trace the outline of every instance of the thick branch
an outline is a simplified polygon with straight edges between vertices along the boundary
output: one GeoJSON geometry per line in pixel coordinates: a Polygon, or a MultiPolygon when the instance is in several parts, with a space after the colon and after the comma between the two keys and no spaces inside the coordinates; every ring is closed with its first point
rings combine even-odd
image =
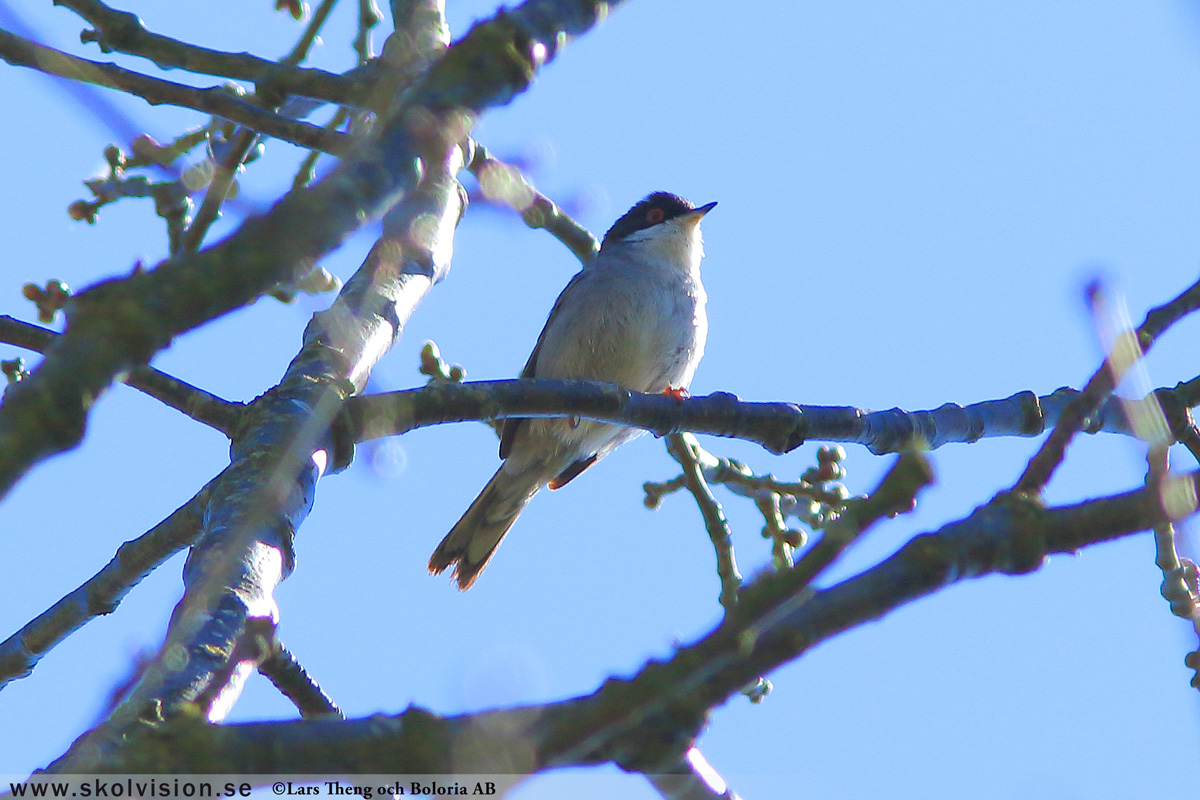
{"type": "Polygon", "coordinates": [[[365,382],[372,366],[400,334],[400,327],[433,284],[431,273],[447,269],[449,240],[460,214],[457,185],[449,174],[430,178],[398,207],[409,220],[427,216],[439,206],[444,225],[418,228],[430,241],[382,239],[330,309],[316,316],[306,332],[305,345],[289,367],[282,382],[246,409],[234,439],[234,460],[215,489],[205,515],[204,537],[192,549],[185,572],[185,594],[173,614],[166,642],[126,700],[101,725],[81,737],[64,758],[78,769],[87,769],[110,750],[122,750],[130,731],[145,723],[147,712],[156,718],[171,718],[188,704],[214,720],[222,718],[240,692],[246,674],[258,664],[259,648],[243,648],[242,641],[265,622],[278,618],[272,592],[294,567],[293,540],[311,507],[326,455],[326,438],[331,420],[357,382],[365,382]],[[187,654],[182,667],[169,656],[173,649],[187,654]]]}
{"type": "MultiPolygon", "coordinates": [[[[185,594],[173,614],[166,642],[130,693],[105,721],[82,737],[62,760],[82,770],[126,746],[128,735],[150,719],[171,719],[192,708],[212,720],[221,719],[240,693],[244,676],[263,659],[265,631],[272,633],[278,614],[272,592],[294,567],[293,539],[311,509],[317,481],[329,459],[328,434],[331,423],[347,396],[363,387],[375,363],[400,336],[405,322],[427,292],[449,270],[453,231],[462,214],[462,192],[454,177],[464,164],[461,150],[449,137],[439,139],[447,149],[432,159],[419,187],[408,193],[384,218],[384,235],[329,309],[314,316],[306,331],[302,349],[289,366],[282,381],[249,407],[233,439],[233,460],[206,511],[204,536],[192,550],[185,573],[185,594]],[[172,653],[187,653],[182,663],[172,653]]],[[[308,707],[330,712],[314,687],[306,687],[295,670],[283,671],[291,676],[283,683],[308,707]]],[[[279,678],[281,665],[269,660],[266,668],[279,678]]]]}
{"type": "MultiPolygon", "coordinates": [[[[964,519],[913,539],[894,555],[869,570],[826,589],[806,594],[807,574],[775,573],[743,590],[737,611],[706,637],[678,651],[667,661],[649,663],[630,680],[610,679],[592,695],[561,702],[445,718],[414,708],[387,720],[378,716],[345,722],[295,722],[208,726],[182,719],[170,726],[139,727],[129,745],[96,766],[119,772],[335,773],[340,772],[528,774],[554,768],[612,761],[628,769],[645,769],[687,749],[709,710],[733,696],[751,679],[786,664],[821,642],[961,580],[997,573],[1022,574],[1037,569],[1049,554],[1067,553],[1153,527],[1167,519],[1152,492],[1144,489],[1049,510],[1017,495],[1001,496],[964,519]]],[[[1200,487],[1200,472],[1186,477],[1200,487]]]]}

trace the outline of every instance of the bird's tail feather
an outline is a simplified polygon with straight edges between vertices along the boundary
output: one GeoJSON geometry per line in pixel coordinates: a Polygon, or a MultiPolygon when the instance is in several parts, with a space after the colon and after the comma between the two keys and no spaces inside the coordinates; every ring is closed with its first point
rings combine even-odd
{"type": "Polygon", "coordinates": [[[469,588],[487,565],[495,551],[525,506],[544,483],[539,477],[525,474],[510,474],[502,468],[492,478],[475,500],[438,546],[430,559],[429,570],[432,574],[438,574],[453,566],[453,575],[462,591],[469,588]]]}

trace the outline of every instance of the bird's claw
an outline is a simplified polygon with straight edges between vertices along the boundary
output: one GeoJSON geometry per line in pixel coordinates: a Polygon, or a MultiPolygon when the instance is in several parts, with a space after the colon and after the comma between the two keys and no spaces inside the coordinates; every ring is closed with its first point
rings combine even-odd
{"type": "Polygon", "coordinates": [[[683,400],[690,398],[690,395],[687,389],[682,387],[669,387],[663,391],[663,394],[674,399],[678,402],[682,403],[683,400]]]}

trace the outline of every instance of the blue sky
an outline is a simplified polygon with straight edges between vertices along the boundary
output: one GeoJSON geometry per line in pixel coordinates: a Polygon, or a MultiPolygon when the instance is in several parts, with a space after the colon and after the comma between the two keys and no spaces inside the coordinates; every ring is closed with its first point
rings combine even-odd
{"type": "MultiPolygon", "coordinates": [[[[1200,15],[1194,2],[1012,3],[893,2],[736,4],[630,0],[541,74],[531,92],[484,117],[476,136],[500,157],[532,156],[534,181],[598,234],[647,192],[664,188],[719,207],[704,221],[711,335],[692,393],[726,390],[752,400],[919,409],[1081,385],[1098,365],[1099,351],[1080,296],[1085,280],[1102,273],[1124,292],[1135,320],[1195,281],[1200,263],[1200,15]]],[[[822,645],[771,677],[776,691],[757,707],[737,698],[715,712],[700,747],[744,797],[1121,798],[1168,793],[1190,777],[1200,745],[1200,702],[1181,660],[1195,639],[1161,601],[1149,535],[1054,559],[1035,575],[968,581],[822,645]]],[[[537,497],[474,589],[464,595],[424,572],[429,553],[497,467],[496,438],[481,424],[420,430],[375,452],[364,448],[350,471],[325,479],[297,541],[298,569],[279,591],[283,639],[349,715],[399,711],[413,703],[444,713],[575,696],[705,633],[720,619],[713,556],[695,506],[678,494],[653,513],[641,507],[641,483],[676,474],[661,442],[643,436],[564,489],[537,497]]],[[[84,446],[42,465],[0,505],[0,636],[6,636],[95,572],[116,550],[184,502],[228,461],[224,438],[121,386],[97,404],[84,446]]],[[[7,299],[0,312],[35,319],[18,288],[56,276],[77,287],[163,257],[166,238],[147,201],[106,207],[94,228],[70,220],[64,211],[102,165],[102,147],[125,136],[45,77],[3,66],[0,93],[19,114],[0,130],[7,299]]],[[[453,270],[414,315],[403,339],[374,373],[377,390],[418,385],[417,353],[427,338],[477,379],[515,376],[576,261],[560,244],[496,209],[472,208],[458,230],[453,270]]],[[[104,696],[139,650],[156,646],[181,587],[178,557],[134,590],[114,615],[91,623],[0,695],[0,773],[24,773],[55,758],[98,714],[104,696]]],[[[267,299],[177,341],[154,365],[230,399],[249,400],[276,382],[320,298],[285,306],[267,299]]],[[[999,438],[933,452],[938,478],[913,514],[879,527],[825,579],[838,580],[893,553],[909,537],[965,515],[1015,480],[1038,441],[999,438]]],[[[217,48],[274,57],[288,51],[299,28],[264,3],[129,4],[151,29],[217,48]]],[[[1046,493],[1056,505],[1140,485],[1141,449],[1118,437],[1083,437],[1046,493]]],[[[607,768],[531,779],[514,797],[656,797],[644,780],[607,768]]],[[[94,59],[112,59],[78,43],[78,18],[47,3],[0,6],[8,25],[15,10],[44,42],[94,59]]],[[[1174,327],[1147,360],[1155,386],[1194,378],[1197,319],[1174,327]]],[[[244,181],[244,197],[266,204],[286,186],[300,153],[275,141],[244,181]]],[[[722,493],[744,574],[762,568],[770,556],[755,509],[722,493]]],[[[105,93],[133,129],[167,140],[202,118],[105,93]]],[[[782,458],[745,444],[705,438],[706,447],[787,479],[814,462],[815,443],[782,458]]],[[[253,678],[231,720],[287,718],[294,712],[264,680],[253,678]]],[[[312,63],[339,70],[349,66],[352,6],[343,2],[312,63]]],[[[846,462],[850,492],[869,491],[890,462],[851,445],[846,462]]],[[[369,229],[324,263],[347,278],[371,243],[369,229]]],[[[448,0],[455,37],[495,4],[448,0]]],[[[239,219],[229,213],[212,233],[222,237],[239,219]]]]}

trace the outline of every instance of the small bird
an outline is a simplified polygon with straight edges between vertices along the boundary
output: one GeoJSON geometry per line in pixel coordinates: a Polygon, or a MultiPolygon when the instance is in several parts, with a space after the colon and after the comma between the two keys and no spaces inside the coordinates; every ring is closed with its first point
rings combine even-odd
{"type": "MultiPolygon", "coordinates": [[[[685,199],[666,192],[655,192],[633,206],[606,233],[597,257],[572,278],[557,299],[520,378],[591,380],[612,383],[640,392],[684,394],[703,353],[707,333],[706,298],[699,271],[703,250],[699,222],[717,203],[696,207],[685,199]]],[[[428,570],[437,575],[451,566],[460,590],[472,586],[527,503],[544,486],[559,489],[618,446],[644,432],[619,425],[574,418],[504,420],[499,451],[504,463],[433,553],[428,570]]]]}

